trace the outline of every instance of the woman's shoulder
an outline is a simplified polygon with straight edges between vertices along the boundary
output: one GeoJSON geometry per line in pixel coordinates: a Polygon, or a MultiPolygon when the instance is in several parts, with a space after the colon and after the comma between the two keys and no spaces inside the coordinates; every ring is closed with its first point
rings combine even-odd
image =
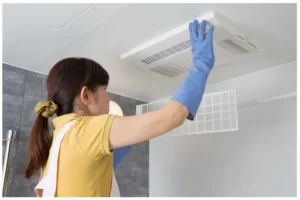
{"type": "Polygon", "coordinates": [[[103,115],[93,116],[80,116],[76,121],[74,127],[75,128],[83,129],[85,131],[90,131],[94,132],[94,131],[98,132],[101,129],[106,127],[110,127],[114,118],[115,118],[115,115],[107,114],[103,115]]]}

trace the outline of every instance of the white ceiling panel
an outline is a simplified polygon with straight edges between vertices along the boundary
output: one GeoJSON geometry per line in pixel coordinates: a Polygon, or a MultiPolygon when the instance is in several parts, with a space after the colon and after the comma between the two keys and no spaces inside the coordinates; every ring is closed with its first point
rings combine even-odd
{"type": "MultiPolygon", "coordinates": [[[[150,101],[172,95],[184,80],[185,76],[170,79],[156,74],[150,71],[130,65],[120,60],[120,55],[138,45],[147,41],[210,11],[215,11],[225,16],[242,31],[265,48],[265,54],[246,63],[241,63],[218,68],[210,76],[207,84],[211,84],[283,64],[296,60],[296,28],[297,4],[128,4],[97,4],[86,11],[60,31],[51,31],[49,27],[42,24],[33,28],[30,18],[43,18],[45,12],[33,11],[39,8],[48,9],[46,4],[40,5],[28,4],[23,7],[19,5],[4,5],[3,26],[3,61],[25,68],[44,73],[48,73],[49,69],[58,61],[63,58],[73,56],[78,56],[92,58],[101,64],[110,73],[111,79],[109,87],[110,91],[140,99],[150,101]],[[33,15],[28,15],[28,9],[33,13],[40,13],[33,15]],[[27,30],[28,25],[32,28],[27,30]]],[[[74,10],[68,16],[60,17],[60,21],[56,20],[46,23],[58,26],[67,22],[79,13],[86,9],[89,4],[82,5],[70,4],[68,8],[74,10]]],[[[64,4],[54,4],[51,8],[59,7],[64,4]]]]}
{"type": "Polygon", "coordinates": [[[3,9],[3,38],[4,60],[5,62],[27,67],[41,60],[57,51],[65,45],[78,37],[86,31],[99,24],[123,8],[127,4],[4,4],[3,9]]]}

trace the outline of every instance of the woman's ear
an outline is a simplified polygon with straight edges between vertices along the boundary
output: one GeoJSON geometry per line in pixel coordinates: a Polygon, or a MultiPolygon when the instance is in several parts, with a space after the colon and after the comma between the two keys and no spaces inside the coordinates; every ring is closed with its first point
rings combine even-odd
{"type": "Polygon", "coordinates": [[[89,89],[85,86],[81,89],[79,97],[81,102],[85,105],[88,105],[89,104],[91,100],[90,93],[89,89]]]}

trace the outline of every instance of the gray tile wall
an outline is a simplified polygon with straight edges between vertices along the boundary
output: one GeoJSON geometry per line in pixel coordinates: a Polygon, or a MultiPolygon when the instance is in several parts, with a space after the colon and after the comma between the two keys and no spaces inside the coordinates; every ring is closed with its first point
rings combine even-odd
{"type": "MultiPolygon", "coordinates": [[[[132,146],[128,154],[116,169],[115,174],[119,186],[120,192],[122,197],[148,197],[149,195],[149,141],[132,146]]],[[[132,99],[122,96],[110,93],[110,98],[118,104],[119,104],[123,111],[125,116],[135,115],[136,111],[136,105],[142,104],[146,103],[136,100],[132,99]]]]}
{"type": "MultiPolygon", "coordinates": [[[[36,116],[33,112],[33,108],[38,101],[46,99],[45,85],[47,76],[3,64],[3,131],[2,136],[6,139],[6,134],[9,129],[17,130],[14,142],[13,149],[13,153],[8,180],[7,196],[14,197],[35,197],[33,190],[38,181],[39,175],[35,175],[31,180],[24,179],[24,172],[27,162],[28,145],[31,128],[36,116]]],[[[129,153],[115,171],[116,177],[120,188],[121,196],[129,197],[138,196],[149,196],[149,144],[146,142],[137,145],[133,145],[129,153]]],[[[136,110],[136,105],[146,103],[140,101],[115,94],[110,93],[111,99],[119,104],[123,110],[124,115],[134,115],[136,110]]],[[[5,144],[2,148],[4,156],[5,144]]]]}
{"type": "MultiPolygon", "coordinates": [[[[8,130],[13,130],[19,133],[20,131],[21,116],[24,97],[25,84],[26,80],[26,71],[22,69],[17,68],[13,68],[7,65],[3,64],[3,78],[2,76],[3,82],[3,127],[2,138],[7,138],[7,134],[8,130]]],[[[14,173],[15,175],[13,164],[16,159],[16,152],[17,142],[13,142],[12,145],[11,165],[9,167],[8,179],[7,183],[6,192],[9,196],[14,173]]],[[[4,160],[4,156],[6,144],[5,142],[2,142],[2,160],[4,160]]],[[[14,141],[18,141],[18,134],[14,136],[14,141]]]]}

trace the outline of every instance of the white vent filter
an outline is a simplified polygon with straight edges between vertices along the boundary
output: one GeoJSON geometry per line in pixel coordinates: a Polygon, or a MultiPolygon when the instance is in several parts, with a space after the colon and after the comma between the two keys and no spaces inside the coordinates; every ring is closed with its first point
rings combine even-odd
{"type": "MultiPolygon", "coordinates": [[[[122,54],[121,59],[128,62],[133,66],[140,67],[161,75],[172,78],[187,73],[188,69],[193,65],[189,36],[188,23],[185,24],[162,35],[152,40],[134,48],[122,54]]],[[[244,62],[254,56],[262,54],[261,48],[253,41],[250,41],[248,37],[239,31],[225,18],[217,13],[212,12],[199,18],[198,21],[207,20],[207,30],[210,25],[215,25],[214,36],[214,42],[215,62],[214,69],[238,61],[244,62]]]]}
{"type": "MultiPolygon", "coordinates": [[[[236,97],[236,92],[237,91],[233,90],[215,93],[205,94],[203,97],[201,104],[194,121],[186,120],[183,125],[173,130],[166,134],[166,136],[178,136],[200,134],[218,132],[235,131],[239,129],[238,124],[237,102],[236,97]]],[[[167,101],[149,104],[141,105],[137,106],[137,113],[144,113],[154,111],[159,109],[166,105],[167,101]]]]}

